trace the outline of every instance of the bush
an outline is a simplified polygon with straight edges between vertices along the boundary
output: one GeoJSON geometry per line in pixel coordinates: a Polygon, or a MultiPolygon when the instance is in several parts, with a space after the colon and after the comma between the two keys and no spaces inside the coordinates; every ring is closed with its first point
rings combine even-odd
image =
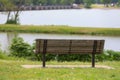
{"type": "Polygon", "coordinates": [[[117,6],[120,7],[120,0],[118,0],[117,6]]]}
{"type": "Polygon", "coordinates": [[[27,43],[25,43],[23,39],[20,37],[15,37],[12,41],[12,43],[10,47],[11,54],[14,56],[21,57],[29,57],[33,55],[33,47],[27,43]]]}
{"type": "MultiPolygon", "coordinates": [[[[55,54],[46,54],[46,61],[57,60],[57,57],[56,59],[57,55],[55,54]]],[[[36,58],[33,59],[35,60],[42,61],[42,53],[38,53],[40,54],[35,54],[36,58]]]]}
{"type": "Polygon", "coordinates": [[[0,59],[8,59],[8,57],[5,52],[4,53],[1,49],[1,45],[0,47],[0,59]]]}
{"type": "MultiPolygon", "coordinates": [[[[89,61],[90,63],[92,56],[91,54],[46,54],[46,61],[54,60],[62,62],[61,61],[63,62],[64,61],[83,61],[84,62],[89,61]]],[[[120,52],[112,51],[113,50],[108,50],[106,51],[105,51],[101,54],[96,54],[95,56],[95,60],[96,62],[101,61],[114,61],[112,60],[119,61],[120,59],[120,52]]],[[[36,54],[37,61],[38,60],[42,60],[42,54],[36,54]]]]}
{"type": "Polygon", "coordinates": [[[91,56],[88,54],[61,54],[57,56],[57,61],[85,61],[83,62],[87,61],[91,61],[91,56]]]}
{"type": "Polygon", "coordinates": [[[12,14],[11,19],[8,19],[6,23],[7,24],[19,24],[19,18],[15,19],[13,16],[12,14]]]}
{"type": "MultiPolygon", "coordinates": [[[[90,54],[58,54],[52,55],[54,54],[46,54],[46,57],[47,61],[53,60],[62,61],[81,61],[86,62],[87,61],[91,61],[92,55],[90,54]]],[[[114,61],[112,60],[116,61],[120,61],[120,52],[110,50],[106,50],[108,51],[105,51],[101,54],[96,54],[95,56],[95,60],[96,62],[101,61],[114,61]]],[[[41,56],[37,57],[40,59],[38,60],[42,60],[42,56],[43,55],[39,54],[41,56]]]]}
{"type": "Polygon", "coordinates": [[[1,50],[0,51],[0,59],[4,59],[5,57],[5,56],[1,50]]]}
{"type": "Polygon", "coordinates": [[[12,20],[9,20],[5,23],[8,24],[17,24],[17,21],[10,19],[12,20]]]}
{"type": "Polygon", "coordinates": [[[91,6],[93,2],[93,0],[83,0],[84,2],[84,7],[87,8],[91,8],[91,6]]]}
{"type": "Polygon", "coordinates": [[[111,59],[109,60],[113,60],[120,61],[120,52],[109,50],[107,50],[107,52],[109,56],[107,56],[111,59]]]}
{"type": "MultiPolygon", "coordinates": [[[[11,55],[18,57],[22,57],[32,60],[40,60],[38,61],[42,60],[42,55],[40,54],[36,54],[32,51],[35,49],[35,44],[32,46],[27,43],[25,43],[23,39],[20,37],[15,37],[12,42],[11,46],[10,47],[11,55]]],[[[87,61],[91,61],[91,54],[46,54],[46,61],[54,60],[61,61],[85,61],[83,62],[87,61]]],[[[99,54],[95,55],[95,60],[98,61],[114,61],[112,60],[120,61],[120,52],[113,51],[111,50],[106,50],[108,51],[104,51],[103,54],[99,54]]],[[[0,55],[0,58],[5,57],[1,54],[0,55]]],[[[3,52],[0,52],[1,53],[3,52]]]]}

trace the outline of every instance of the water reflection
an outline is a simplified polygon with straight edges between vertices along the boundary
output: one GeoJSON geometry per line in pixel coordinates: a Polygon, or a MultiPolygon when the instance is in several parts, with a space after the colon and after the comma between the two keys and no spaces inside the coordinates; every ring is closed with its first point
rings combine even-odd
{"type": "MultiPolygon", "coordinates": [[[[34,40],[39,38],[40,39],[104,39],[105,41],[105,49],[107,50],[111,50],[120,51],[120,45],[119,40],[120,42],[120,37],[106,37],[98,36],[100,37],[96,36],[90,36],[76,35],[63,35],[49,34],[25,34],[27,33],[23,34],[25,33],[21,33],[17,35],[21,37],[25,40],[23,41],[30,43],[28,44],[32,44],[36,41],[34,40]]],[[[14,36],[14,34],[0,33],[0,44],[2,45],[2,49],[5,50],[7,50],[9,45],[10,45],[11,41],[14,36]]]]}

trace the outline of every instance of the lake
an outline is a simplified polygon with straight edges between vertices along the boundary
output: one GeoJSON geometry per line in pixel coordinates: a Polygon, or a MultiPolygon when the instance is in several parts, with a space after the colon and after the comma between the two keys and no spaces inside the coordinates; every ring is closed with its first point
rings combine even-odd
{"type": "MultiPolygon", "coordinates": [[[[70,9],[72,10],[68,9],[70,10],[47,10],[31,11],[22,11],[20,14],[19,20],[21,25],[65,25],[79,27],[79,26],[88,27],[99,27],[116,28],[120,28],[120,10],[118,9],[70,9]]],[[[7,16],[4,14],[0,14],[0,24],[4,24],[6,20],[7,16]]]]}
{"type": "MultiPolygon", "coordinates": [[[[73,9],[69,10],[50,10],[32,11],[22,11],[20,14],[19,20],[21,25],[65,25],[79,27],[79,26],[90,27],[98,27],[115,28],[120,28],[120,10],[116,9],[73,9]]],[[[21,37],[24,39],[24,40],[30,44],[32,44],[36,38],[49,38],[68,39],[104,39],[105,41],[105,48],[106,50],[110,49],[111,50],[120,51],[120,37],[113,37],[105,36],[107,37],[99,36],[91,36],[73,35],[65,35],[47,34],[27,34],[21,33],[17,35],[21,37]]],[[[14,34],[2,33],[0,33],[0,43],[1,45],[3,50],[8,50],[8,46],[10,45],[11,41],[14,36],[14,34]]],[[[4,13],[0,14],[0,24],[4,24],[6,20],[7,17],[4,13]]]]}
{"type": "MultiPolygon", "coordinates": [[[[25,42],[26,42],[32,45],[35,41],[35,39],[83,39],[81,40],[86,39],[104,39],[105,40],[105,44],[104,49],[107,50],[111,50],[120,51],[120,37],[112,37],[106,36],[108,37],[98,36],[100,37],[96,36],[92,36],[78,35],[68,35],[54,34],[43,34],[33,33],[35,34],[31,33],[33,34],[27,33],[19,33],[18,36],[23,38],[25,42]]],[[[7,51],[10,45],[13,38],[14,38],[15,34],[11,33],[0,33],[0,42],[2,50],[6,50],[7,51]]]]}

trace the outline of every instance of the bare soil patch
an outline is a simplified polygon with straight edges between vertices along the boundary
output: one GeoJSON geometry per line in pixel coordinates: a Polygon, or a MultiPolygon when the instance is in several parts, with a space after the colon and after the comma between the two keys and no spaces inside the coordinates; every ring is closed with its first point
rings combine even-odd
{"type": "MultiPolygon", "coordinates": [[[[46,68],[92,68],[91,65],[46,65],[46,68]]],[[[24,68],[29,68],[27,69],[32,68],[43,68],[42,65],[20,65],[24,68]]],[[[113,67],[102,65],[96,65],[95,68],[99,68],[110,69],[115,69],[113,67]]]]}

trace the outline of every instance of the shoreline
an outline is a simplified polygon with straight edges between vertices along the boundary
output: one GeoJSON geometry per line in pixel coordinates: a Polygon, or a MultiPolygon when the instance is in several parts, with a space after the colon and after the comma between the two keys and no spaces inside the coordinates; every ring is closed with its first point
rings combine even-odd
{"type": "Polygon", "coordinates": [[[0,24],[0,32],[8,32],[23,33],[38,33],[53,34],[69,34],[84,35],[88,35],[103,36],[120,36],[120,28],[100,28],[86,27],[77,27],[65,26],[51,25],[43,25],[39,26],[27,25],[12,25],[4,24],[0,24]]]}

